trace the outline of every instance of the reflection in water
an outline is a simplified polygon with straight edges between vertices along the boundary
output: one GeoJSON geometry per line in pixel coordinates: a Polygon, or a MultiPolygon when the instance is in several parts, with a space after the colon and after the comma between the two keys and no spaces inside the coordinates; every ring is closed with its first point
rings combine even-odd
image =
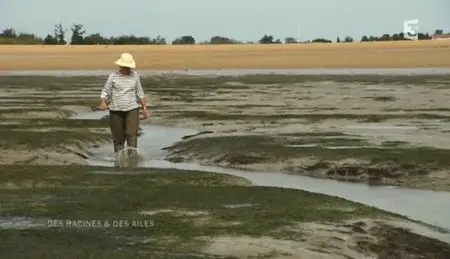
{"type": "Polygon", "coordinates": [[[133,147],[127,147],[123,149],[114,154],[114,166],[117,167],[132,168],[136,168],[139,166],[139,162],[144,160],[145,158],[141,155],[138,154],[138,149],[133,147]]]}

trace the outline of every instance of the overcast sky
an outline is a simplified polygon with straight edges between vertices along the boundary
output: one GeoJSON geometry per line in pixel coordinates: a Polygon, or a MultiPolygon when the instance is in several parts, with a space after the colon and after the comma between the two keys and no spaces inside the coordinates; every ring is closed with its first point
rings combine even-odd
{"type": "Polygon", "coordinates": [[[84,24],[87,33],[100,33],[106,36],[117,36],[125,34],[154,37],[159,34],[171,41],[178,36],[190,34],[198,41],[207,40],[212,36],[219,35],[241,40],[257,41],[265,34],[270,34],[277,38],[283,39],[289,36],[296,37],[299,30],[301,40],[310,40],[319,36],[335,40],[338,34],[343,37],[349,35],[358,40],[363,34],[381,35],[385,33],[401,32],[403,28],[403,20],[419,18],[419,31],[432,33],[438,27],[450,32],[450,0],[127,0],[79,0],[75,1],[53,0],[0,0],[0,29],[12,27],[19,32],[32,32],[42,36],[52,32],[55,24],[62,23],[68,27],[74,23],[84,24]]]}

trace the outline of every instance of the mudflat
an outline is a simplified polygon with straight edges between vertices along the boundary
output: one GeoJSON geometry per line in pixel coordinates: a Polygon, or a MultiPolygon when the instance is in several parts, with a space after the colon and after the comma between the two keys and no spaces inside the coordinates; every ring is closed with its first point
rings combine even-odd
{"type": "MultiPolygon", "coordinates": [[[[149,121],[153,124],[173,125],[196,129],[206,134],[188,138],[168,148],[168,157],[172,162],[195,161],[204,165],[213,165],[259,171],[282,172],[315,177],[387,185],[450,191],[449,132],[450,109],[446,106],[449,94],[448,75],[413,76],[388,76],[378,75],[306,76],[262,75],[212,78],[192,76],[162,75],[141,78],[149,98],[152,115],[149,121]]],[[[0,164],[83,164],[84,158],[90,156],[87,149],[110,139],[107,121],[83,121],[63,120],[74,113],[89,112],[89,107],[97,104],[99,92],[107,76],[100,77],[73,77],[61,78],[32,76],[16,77],[0,77],[0,85],[6,86],[0,93],[4,148],[0,158],[0,164]]]]}
{"type": "Polygon", "coordinates": [[[186,139],[169,148],[169,159],[174,162],[193,161],[207,165],[215,165],[257,171],[270,171],[349,181],[365,182],[371,184],[394,185],[446,191],[450,190],[448,126],[450,115],[447,105],[449,96],[448,75],[424,76],[388,76],[380,75],[308,76],[259,75],[253,76],[211,78],[181,77],[166,78],[150,77],[144,80],[155,106],[152,121],[198,129],[205,134],[186,139]]]}
{"type": "Polygon", "coordinates": [[[73,70],[106,69],[114,68],[113,62],[121,52],[129,52],[134,55],[139,69],[266,69],[311,68],[414,68],[421,67],[435,68],[450,67],[450,41],[429,40],[425,41],[374,42],[354,43],[330,43],[296,44],[212,45],[170,45],[154,46],[150,45],[142,46],[129,45],[121,46],[106,46],[102,45],[90,46],[45,46],[41,45],[31,46],[6,45],[0,46],[0,59],[8,62],[0,62],[0,70],[73,70]]]}
{"type": "MultiPolygon", "coordinates": [[[[1,256],[8,258],[33,257],[37,254],[46,258],[139,258],[444,258],[450,253],[450,244],[434,239],[442,233],[436,229],[374,208],[332,197],[307,192],[255,186],[241,178],[210,173],[169,169],[108,168],[84,166],[90,149],[105,143],[110,139],[107,120],[68,120],[69,115],[87,113],[98,101],[98,95],[107,75],[99,77],[0,76],[0,148],[0,227],[6,238],[0,244],[1,256]]],[[[165,76],[142,79],[151,103],[152,117],[147,121],[156,124],[173,124],[203,130],[205,134],[189,137],[169,148],[169,159],[249,169],[262,168],[277,174],[281,169],[302,175],[302,167],[316,177],[365,181],[369,176],[382,183],[415,186],[414,181],[422,183],[421,188],[448,189],[448,130],[445,125],[449,118],[445,98],[449,93],[447,76],[254,76],[206,78],[165,76]],[[378,164],[390,161],[383,170],[373,170],[378,164]],[[384,129],[366,132],[369,128],[384,129]]]]}

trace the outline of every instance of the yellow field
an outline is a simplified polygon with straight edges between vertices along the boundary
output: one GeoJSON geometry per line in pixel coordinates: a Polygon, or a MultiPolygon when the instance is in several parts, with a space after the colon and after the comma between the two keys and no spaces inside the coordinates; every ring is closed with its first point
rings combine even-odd
{"type": "Polygon", "coordinates": [[[61,70],[78,69],[82,70],[115,68],[113,62],[122,52],[129,52],[134,55],[139,69],[219,69],[246,68],[251,69],[264,68],[268,69],[295,68],[401,68],[424,67],[450,67],[450,41],[431,41],[379,42],[328,44],[270,45],[201,45],[133,46],[129,45],[121,46],[34,46],[4,45],[0,47],[0,70],[49,70],[56,69],[61,70]]]}

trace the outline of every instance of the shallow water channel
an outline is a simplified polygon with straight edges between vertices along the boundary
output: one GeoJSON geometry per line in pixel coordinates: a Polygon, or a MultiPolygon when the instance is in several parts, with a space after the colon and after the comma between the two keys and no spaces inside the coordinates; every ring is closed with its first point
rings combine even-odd
{"type": "MultiPolygon", "coordinates": [[[[388,186],[369,186],[365,184],[342,182],[331,180],[291,175],[273,172],[253,172],[209,166],[203,166],[193,163],[174,163],[163,160],[167,152],[160,148],[169,146],[180,140],[183,136],[197,134],[196,130],[180,128],[174,128],[151,125],[142,125],[142,134],[139,141],[139,153],[143,156],[144,160],[140,166],[150,168],[171,168],[204,171],[226,174],[242,177],[252,181],[255,185],[297,189],[339,197],[371,206],[402,215],[406,217],[439,227],[450,231],[450,192],[439,192],[435,191],[403,188],[388,186]]],[[[90,165],[109,166],[114,166],[114,156],[111,143],[94,150],[89,162],[90,165]]],[[[103,112],[94,112],[74,117],[72,119],[99,119],[107,114],[103,112]]],[[[448,242],[450,242],[450,234],[441,233],[448,242]]]]}

